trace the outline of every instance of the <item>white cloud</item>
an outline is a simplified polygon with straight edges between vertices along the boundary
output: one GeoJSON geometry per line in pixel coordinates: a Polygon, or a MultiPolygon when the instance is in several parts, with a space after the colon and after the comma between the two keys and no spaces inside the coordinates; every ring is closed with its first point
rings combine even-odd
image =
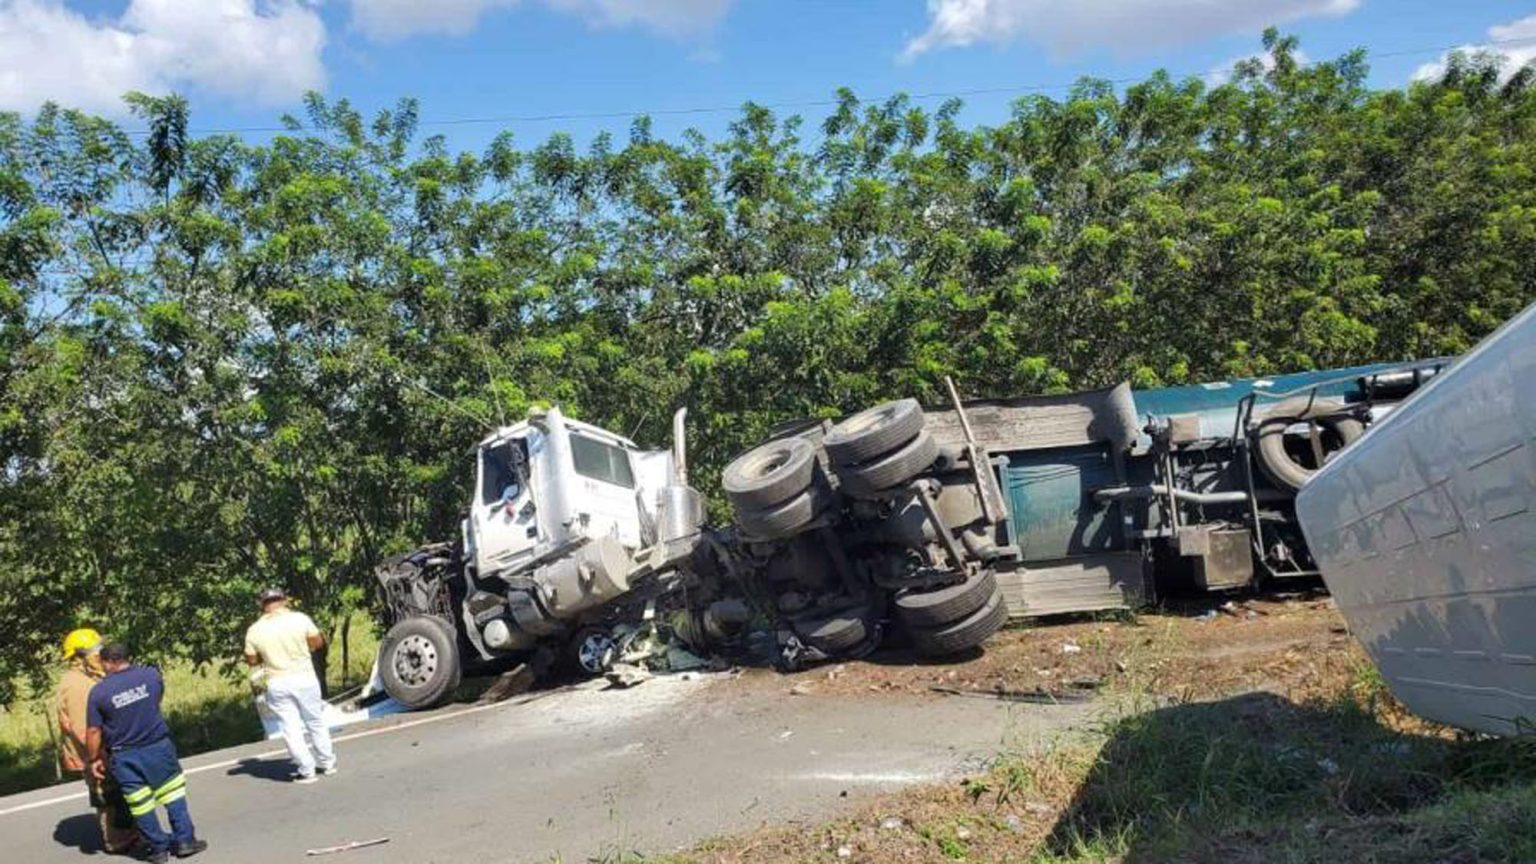
{"type": "MultiPolygon", "coordinates": [[[[1490,27],[1488,31],[1489,44],[1459,46],[1457,50],[1467,54],[1486,53],[1502,55],[1501,76],[1505,81],[1526,64],[1536,60],[1536,14],[1507,24],[1490,27]]],[[[1440,78],[1446,72],[1450,51],[1438,60],[1420,66],[1413,75],[1413,80],[1431,80],[1440,78]]]]}
{"type": "Polygon", "coordinates": [[[982,42],[1002,44],[1022,39],[1043,47],[1055,55],[1067,55],[1091,48],[1108,48],[1128,54],[1160,45],[1184,44],[1218,35],[1255,30],[1304,17],[1347,14],[1357,8],[1363,0],[1071,0],[928,0],[929,29],[909,42],[902,55],[905,60],[941,48],[970,46],[982,42]]]}
{"type": "MultiPolygon", "coordinates": [[[[369,38],[385,41],[421,34],[463,35],[472,31],[486,13],[519,5],[519,0],[351,0],[353,23],[369,38]]],[[[541,0],[545,5],[558,11],[578,15],[592,25],[602,27],[638,26],[678,39],[699,37],[713,31],[734,0],[541,0]]]]}
{"type": "Polygon", "coordinates": [[[125,110],[120,97],[130,89],[162,94],[175,89],[195,89],[264,104],[279,104],[324,85],[325,75],[320,55],[326,41],[325,25],[311,4],[302,0],[131,0],[118,18],[88,18],[57,0],[0,0],[0,110],[30,110],[49,100],[91,111],[117,113],[125,110]]]}
{"type": "MultiPolygon", "coordinates": [[[[1249,60],[1257,60],[1264,71],[1269,72],[1274,69],[1275,63],[1273,55],[1267,52],[1259,52],[1235,58],[1210,70],[1204,77],[1209,86],[1219,86],[1229,82],[1235,74],[1237,65],[1249,60]]],[[[1300,48],[1291,50],[1291,55],[1299,67],[1310,63],[1310,57],[1300,48]]]]}

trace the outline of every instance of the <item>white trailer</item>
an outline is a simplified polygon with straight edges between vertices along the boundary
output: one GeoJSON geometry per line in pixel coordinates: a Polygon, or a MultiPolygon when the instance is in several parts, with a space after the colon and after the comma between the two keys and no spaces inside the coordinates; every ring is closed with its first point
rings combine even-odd
{"type": "Polygon", "coordinates": [[[1308,543],[1339,608],[1398,699],[1421,717],[1496,735],[1527,731],[1536,715],[1536,305],[1511,320],[1369,430],[1355,445],[1338,455],[1301,489],[1296,508],[1308,543]]]}

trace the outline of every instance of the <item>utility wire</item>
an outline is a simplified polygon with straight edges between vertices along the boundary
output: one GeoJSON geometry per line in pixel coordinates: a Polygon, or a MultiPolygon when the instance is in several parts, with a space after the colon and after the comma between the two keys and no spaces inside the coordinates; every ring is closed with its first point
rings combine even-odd
{"type": "MultiPolygon", "coordinates": [[[[473,116],[418,120],[417,128],[434,128],[494,124],[516,124],[573,121],[629,119],[643,117],[671,117],[705,115],[738,112],[743,105],[739,103],[734,105],[720,105],[654,109],[473,116]]],[[[1076,86],[1083,78],[1070,82],[978,88],[910,94],[893,94],[861,99],[864,103],[877,103],[902,95],[915,102],[1007,94],[1022,94],[1068,90],[1076,86]]],[[[1536,44],[1536,36],[1487,41],[1476,45],[1442,45],[1368,54],[1368,59],[1384,59],[1515,45],[1536,44]]],[[[216,128],[194,128],[188,132],[197,135],[237,135],[313,131],[301,124],[296,128],[289,125],[276,125],[216,128]]],[[[833,107],[841,103],[838,99],[823,98],[756,103],[769,110],[833,107]]],[[[1241,60],[1203,72],[1186,72],[1177,77],[1185,78],[1217,73],[1230,73],[1241,60]]],[[[1148,77],[1144,74],[1110,79],[1084,77],[1117,85],[1137,83],[1148,77]]],[[[126,130],[125,135],[142,136],[150,134],[149,129],[126,130]]],[[[1315,61],[1301,66],[1314,66],[1327,61],[1315,61]]]]}

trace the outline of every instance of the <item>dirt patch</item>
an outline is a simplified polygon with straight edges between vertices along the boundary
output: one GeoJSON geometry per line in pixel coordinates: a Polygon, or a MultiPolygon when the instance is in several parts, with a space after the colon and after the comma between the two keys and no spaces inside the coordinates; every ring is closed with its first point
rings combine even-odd
{"type": "Polygon", "coordinates": [[[1328,598],[1301,597],[1276,599],[1256,599],[1108,619],[1082,617],[1023,624],[997,633],[980,652],[933,662],[895,646],[864,660],[837,664],[786,675],[755,669],[743,676],[742,686],[780,689],[789,694],[844,695],[878,693],[939,697],[954,693],[1007,695],[1016,698],[1080,698],[1084,695],[1133,687],[1171,698],[1202,698],[1243,689],[1268,689],[1305,695],[1327,664],[1357,665],[1363,657],[1328,598]]]}
{"type": "MultiPolygon", "coordinates": [[[[924,665],[897,649],[865,660],[788,675],[747,674],[739,686],[773,688],[789,693],[944,698],[1093,693],[1103,707],[1101,722],[1029,752],[1014,752],[960,782],[916,787],[861,804],[846,817],[825,823],[769,827],[749,835],[705,842],[676,860],[738,864],[792,861],[1057,861],[1268,860],[1266,849],[1284,849],[1298,860],[1336,860],[1326,837],[1375,837],[1365,826],[1413,824],[1468,786],[1458,765],[1472,757],[1451,731],[1413,718],[1395,703],[1327,597],[1301,597],[1251,600],[1109,620],[1076,620],[1011,629],[989,640],[985,651],[953,663],[924,665]]],[[[1534,804],[1510,818],[1529,818],[1534,804]]]]}

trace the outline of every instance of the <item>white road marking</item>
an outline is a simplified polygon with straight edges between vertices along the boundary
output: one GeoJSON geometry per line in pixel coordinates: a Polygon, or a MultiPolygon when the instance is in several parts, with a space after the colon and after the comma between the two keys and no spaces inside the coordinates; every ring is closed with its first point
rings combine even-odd
{"type": "MultiPolygon", "coordinates": [[[[461,717],[491,709],[524,703],[533,700],[523,699],[476,706],[406,722],[334,737],[332,742],[339,743],[365,738],[384,733],[400,731],[453,718],[461,717]]],[[[261,760],[287,755],[285,748],[183,769],[183,773],[188,775],[235,766],[247,760],[261,760]]],[[[79,792],[6,808],[0,811],[0,816],[4,816],[86,798],[88,793],[79,792]]]]}

